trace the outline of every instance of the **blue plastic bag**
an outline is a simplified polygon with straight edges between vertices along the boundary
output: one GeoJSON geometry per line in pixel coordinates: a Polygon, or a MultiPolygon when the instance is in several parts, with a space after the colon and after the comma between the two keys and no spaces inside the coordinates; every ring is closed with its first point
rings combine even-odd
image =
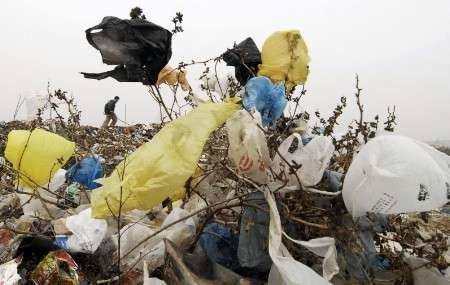
{"type": "Polygon", "coordinates": [[[287,101],[285,97],[285,87],[283,83],[273,84],[269,78],[262,76],[252,78],[248,81],[245,87],[245,94],[243,100],[243,105],[246,110],[251,111],[254,107],[261,114],[263,126],[266,126],[274,122],[280,118],[283,113],[285,106],[286,108],[287,101]]]}
{"type": "Polygon", "coordinates": [[[69,169],[66,173],[66,179],[77,182],[91,190],[100,187],[101,185],[93,181],[99,178],[103,177],[103,168],[100,162],[97,158],[93,157],[86,157],[71,167],[69,169]]]}

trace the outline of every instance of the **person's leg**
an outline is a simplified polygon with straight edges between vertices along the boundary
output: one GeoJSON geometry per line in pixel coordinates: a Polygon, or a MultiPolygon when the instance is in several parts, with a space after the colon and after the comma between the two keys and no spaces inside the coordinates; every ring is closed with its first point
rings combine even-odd
{"type": "Polygon", "coordinates": [[[110,126],[115,126],[117,122],[117,117],[115,113],[112,113],[111,116],[112,121],[110,126]]]}
{"type": "Polygon", "coordinates": [[[102,125],[102,128],[107,128],[111,119],[111,116],[110,115],[106,115],[105,118],[105,119],[102,125]]]}

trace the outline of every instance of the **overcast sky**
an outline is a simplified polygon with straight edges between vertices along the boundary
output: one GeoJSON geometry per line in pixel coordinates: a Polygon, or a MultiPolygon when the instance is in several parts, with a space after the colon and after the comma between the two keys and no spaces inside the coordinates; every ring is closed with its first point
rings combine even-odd
{"type": "MultiPolygon", "coordinates": [[[[353,97],[355,73],[359,73],[363,93],[362,98],[369,116],[379,113],[383,118],[388,106],[397,105],[398,133],[425,140],[450,138],[450,0],[421,1],[417,0],[350,1],[251,1],[233,0],[221,1],[173,0],[169,1],[83,0],[70,1],[56,0],[2,1],[0,12],[1,41],[0,54],[2,61],[0,72],[0,120],[10,120],[19,95],[27,95],[37,92],[45,92],[48,80],[55,87],[62,88],[72,93],[80,105],[83,123],[98,125],[103,118],[103,106],[105,101],[117,95],[122,99],[117,108],[119,117],[123,115],[124,106],[127,105],[127,120],[134,123],[155,121],[160,116],[144,86],[138,83],[119,83],[111,79],[100,81],[84,79],[79,71],[98,72],[112,68],[102,64],[99,52],[86,42],[84,30],[99,23],[107,15],[127,18],[131,7],[140,6],[151,21],[171,29],[171,20],[176,11],[182,11],[185,19],[183,25],[185,33],[174,35],[172,65],[192,59],[205,59],[219,55],[233,44],[251,36],[260,48],[272,31],[299,28],[311,52],[310,74],[306,86],[308,93],[301,106],[311,112],[319,109],[327,116],[342,95],[348,96],[351,104],[344,122],[357,115],[353,97]]],[[[188,77],[193,78],[199,77],[193,70],[188,77]]]]}

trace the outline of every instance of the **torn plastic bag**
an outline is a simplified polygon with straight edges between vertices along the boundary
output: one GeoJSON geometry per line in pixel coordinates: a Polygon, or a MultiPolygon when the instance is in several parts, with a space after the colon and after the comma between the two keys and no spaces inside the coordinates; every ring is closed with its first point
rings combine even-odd
{"type": "Polygon", "coordinates": [[[67,252],[60,250],[50,252],[38,265],[33,271],[30,276],[31,280],[37,284],[47,285],[54,284],[79,285],[79,280],[77,272],[78,266],[72,258],[67,252]]]}
{"type": "Polygon", "coordinates": [[[248,268],[262,272],[269,272],[272,262],[268,252],[269,226],[269,221],[268,206],[265,200],[263,193],[257,192],[249,195],[246,201],[250,206],[244,207],[241,220],[238,249],[237,254],[238,254],[239,262],[242,267],[248,268]],[[259,209],[264,209],[268,211],[266,212],[259,209]],[[258,209],[254,207],[255,205],[258,209]]]}
{"type": "Polygon", "coordinates": [[[90,156],[85,158],[80,161],[69,168],[66,174],[66,179],[70,181],[75,181],[91,190],[102,186],[94,181],[99,178],[103,177],[103,167],[99,159],[94,157],[90,156]]]}
{"type": "MultiPolygon", "coordinates": [[[[150,228],[149,226],[140,224],[129,224],[121,229],[121,262],[127,266],[133,265],[143,254],[147,254],[140,262],[141,266],[143,265],[143,261],[147,261],[147,268],[152,271],[164,264],[164,258],[165,248],[162,240],[166,238],[170,240],[179,246],[182,247],[186,246],[187,244],[196,233],[196,225],[192,217],[191,217],[171,227],[148,240],[144,244],[140,246],[127,256],[124,255],[145,238],[153,234],[159,228],[150,228]]],[[[174,208],[164,221],[161,228],[166,226],[190,214],[186,211],[179,208],[174,208]]]]}
{"type": "Polygon", "coordinates": [[[195,249],[193,254],[183,254],[170,240],[164,239],[166,251],[165,262],[164,278],[167,284],[212,284],[225,285],[246,284],[250,285],[255,284],[263,284],[263,283],[244,278],[230,270],[210,260],[201,247],[197,246],[195,249]]]}
{"type": "Polygon", "coordinates": [[[237,257],[237,252],[239,237],[235,234],[228,228],[220,224],[216,223],[210,223],[204,228],[202,233],[199,239],[199,243],[208,257],[213,261],[231,270],[235,271],[240,268],[240,264],[237,257]]]}
{"type": "MultiPolygon", "coordinates": [[[[307,266],[295,260],[290,254],[286,247],[283,245],[282,240],[283,231],[279,214],[274,197],[270,190],[266,189],[264,194],[270,210],[269,250],[273,263],[269,276],[268,283],[270,285],[332,285],[328,281],[319,275],[313,270],[307,266]]],[[[327,270],[327,272],[333,272],[333,270],[327,270]]]]}
{"type": "Polygon", "coordinates": [[[39,186],[44,186],[49,183],[54,174],[63,166],[74,153],[75,144],[58,135],[46,131],[41,129],[36,129],[31,132],[23,130],[13,130],[8,135],[8,139],[5,151],[5,156],[8,161],[12,163],[14,169],[19,171],[19,184],[35,189],[39,186]]]}
{"type": "Polygon", "coordinates": [[[69,235],[67,239],[67,245],[66,249],[72,252],[94,253],[97,249],[105,236],[107,229],[107,221],[100,219],[95,219],[91,218],[91,210],[90,208],[81,212],[77,215],[71,216],[67,218],[65,224],[68,230],[72,232],[72,235],[69,235]]]}
{"type": "Polygon", "coordinates": [[[172,86],[180,85],[183,91],[188,91],[190,88],[189,82],[187,80],[186,75],[187,71],[178,69],[174,69],[168,65],[166,65],[160,72],[158,76],[158,81],[156,82],[156,86],[159,86],[164,83],[165,84],[172,86]]]}
{"type": "Polygon", "coordinates": [[[17,268],[20,262],[20,258],[18,259],[14,259],[10,261],[0,265],[0,284],[5,285],[18,285],[20,280],[21,280],[21,276],[18,273],[18,272],[17,268]]]}
{"type": "Polygon", "coordinates": [[[243,99],[243,105],[246,110],[251,111],[255,109],[261,114],[263,126],[266,126],[278,120],[282,115],[287,103],[285,96],[285,86],[281,83],[274,85],[272,83],[267,77],[259,76],[250,79],[245,86],[245,93],[243,99]]]}
{"type": "MultiPolygon", "coordinates": [[[[334,145],[329,137],[319,136],[315,137],[305,146],[303,146],[301,138],[299,134],[294,133],[282,142],[278,149],[279,153],[294,167],[302,166],[297,170],[297,174],[301,182],[304,186],[311,186],[315,185],[321,181],[325,171],[328,166],[334,151],[334,145]]],[[[273,170],[279,175],[288,179],[288,186],[293,186],[298,184],[295,174],[289,174],[291,172],[289,167],[283,159],[277,154],[273,161],[273,170]]]]}
{"type": "Polygon", "coordinates": [[[252,38],[249,37],[231,49],[227,50],[222,56],[227,65],[235,67],[235,74],[236,78],[241,85],[244,87],[248,80],[256,75],[258,71],[258,65],[261,64],[261,55],[259,50],[252,38]]]}
{"type": "Polygon", "coordinates": [[[387,135],[374,138],[361,148],[360,152],[355,156],[349,168],[344,181],[343,190],[343,197],[346,207],[353,217],[363,216],[366,212],[393,214],[421,211],[427,211],[439,208],[448,202],[448,195],[450,187],[450,159],[444,154],[426,147],[410,138],[394,135],[387,135]]]}
{"type": "Polygon", "coordinates": [[[303,39],[298,30],[289,30],[287,31],[277,31],[267,38],[262,48],[262,63],[259,67],[258,75],[269,77],[274,83],[285,82],[287,90],[289,91],[297,85],[304,84],[307,78],[309,71],[308,65],[309,61],[308,49],[303,39]]]}
{"type": "Polygon", "coordinates": [[[120,163],[108,178],[98,180],[103,186],[93,191],[91,198],[92,211],[93,217],[103,218],[111,215],[110,208],[116,215],[119,208],[121,194],[123,199],[122,211],[126,212],[135,209],[148,210],[156,206],[169,197],[175,200],[181,198],[184,194],[184,186],[186,181],[195,171],[205,143],[211,133],[225,122],[239,107],[236,103],[206,103],[200,105],[185,116],[177,119],[168,124],[155,135],[151,141],[144,144],[120,163]],[[107,198],[109,206],[105,202],[107,198]]]}
{"type": "Polygon", "coordinates": [[[121,82],[142,82],[145,84],[156,84],[159,73],[169,61],[172,55],[171,46],[171,42],[172,34],[167,30],[144,19],[139,19],[123,20],[116,17],[107,16],[103,18],[101,23],[93,27],[86,30],[86,37],[88,42],[95,48],[100,51],[104,63],[110,65],[118,65],[114,70],[96,74],[94,73],[83,73],[86,78],[97,79],[103,79],[107,77],[112,77],[121,82]]]}
{"type": "Polygon", "coordinates": [[[413,277],[414,285],[449,285],[450,281],[435,267],[429,266],[425,266],[430,262],[428,260],[406,254],[404,259],[411,269],[413,277]]]}
{"type": "Polygon", "coordinates": [[[240,110],[233,115],[226,123],[227,132],[230,146],[229,149],[229,156],[238,168],[240,172],[245,174],[258,183],[265,183],[267,179],[267,172],[268,168],[271,164],[271,162],[265,136],[257,124],[261,124],[261,118],[259,113],[255,112],[252,117],[246,110],[240,110]]]}
{"type": "Polygon", "coordinates": [[[29,97],[25,98],[25,103],[27,116],[27,120],[31,121],[37,118],[37,113],[38,115],[39,110],[43,110],[47,105],[48,103],[48,97],[41,95],[36,95],[29,97]]]}

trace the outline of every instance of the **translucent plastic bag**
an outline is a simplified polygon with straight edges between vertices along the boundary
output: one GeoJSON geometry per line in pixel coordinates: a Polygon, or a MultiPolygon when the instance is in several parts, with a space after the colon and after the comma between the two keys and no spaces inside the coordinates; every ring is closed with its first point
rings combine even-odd
{"type": "MultiPolygon", "coordinates": [[[[330,138],[322,136],[315,137],[305,146],[303,147],[301,135],[294,133],[281,143],[278,149],[283,158],[289,162],[293,166],[296,164],[302,167],[296,171],[299,177],[301,182],[304,186],[313,186],[320,182],[334,152],[334,146],[330,138]],[[291,148],[295,138],[297,141],[297,148],[291,148]],[[290,149],[296,149],[291,152],[290,149]]],[[[273,161],[273,168],[276,173],[288,178],[288,186],[298,185],[298,182],[294,174],[289,175],[290,171],[289,167],[283,159],[278,155],[276,155],[273,161]]]]}
{"type": "Polygon", "coordinates": [[[48,99],[46,96],[38,95],[37,95],[25,98],[25,104],[27,112],[27,120],[31,121],[37,118],[37,116],[39,109],[41,109],[45,108],[48,103],[48,99]]]}
{"type": "Polygon", "coordinates": [[[263,126],[266,126],[278,120],[282,115],[287,103],[285,96],[285,88],[282,83],[275,85],[266,77],[260,76],[249,79],[245,87],[245,93],[243,99],[243,105],[246,110],[251,111],[255,109],[261,114],[263,126]]]}
{"type": "Polygon", "coordinates": [[[447,203],[450,192],[450,157],[424,144],[409,138],[395,135],[375,137],[367,143],[354,158],[345,178],[343,188],[343,198],[348,211],[355,217],[361,216],[368,212],[391,214],[432,210],[440,207],[447,203]]]}
{"type": "Polygon", "coordinates": [[[183,91],[188,91],[190,88],[189,82],[187,81],[186,74],[187,72],[184,70],[174,69],[168,65],[166,65],[160,72],[158,76],[158,79],[156,83],[156,87],[164,83],[171,86],[175,86],[179,84],[183,91]]]}
{"type": "Polygon", "coordinates": [[[122,211],[126,212],[133,209],[148,210],[159,204],[168,197],[179,200],[184,194],[184,185],[187,179],[194,173],[204,145],[212,131],[220,126],[240,107],[234,103],[207,103],[201,105],[186,115],[166,125],[160,132],[156,134],[150,142],[144,144],[120,163],[109,177],[98,181],[103,186],[93,191],[91,199],[93,217],[103,218],[111,215],[110,208],[116,215],[119,208],[121,194],[123,199],[122,211]],[[106,202],[107,198],[109,207],[106,202]]]}
{"type": "Polygon", "coordinates": [[[259,67],[258,75],[268,77],[275,83],[284,81],[288,90],[299,84],[303,84],[306,80],[309,72],[308,64],[309,62],[308,49],[303,39],[298,30],[290,30],[286,31],[277,31],[267,38],[262,48],[262,63],[259,67]]]}
{"type": "Polygon", "coordinates": [[[23,130],[14,130],[9,133],[5,152],[5,156],[12,164],[14,168],[23,175],[19,175],[19,184],[32,188],[46,185],[57,171],[61,168],[74,153],[75,144],[56,134],[40,129],[36,129],[31,132],[23,130]]]}
{"type": "Polygon", "coordinates": [[[228,133],[228,137],[230,145],[229,150],[229,156],[238,168],[240,172],[245,174],[255,181],[261,183],[266,182],[267,176],[267,170],[271,163],[271,161],[264,133],[259,128],[257,124],[262,122],[258,112],[253,113],[254,119],[245,109],[237,112],[227,121],[226,125],[228,133]]]}

